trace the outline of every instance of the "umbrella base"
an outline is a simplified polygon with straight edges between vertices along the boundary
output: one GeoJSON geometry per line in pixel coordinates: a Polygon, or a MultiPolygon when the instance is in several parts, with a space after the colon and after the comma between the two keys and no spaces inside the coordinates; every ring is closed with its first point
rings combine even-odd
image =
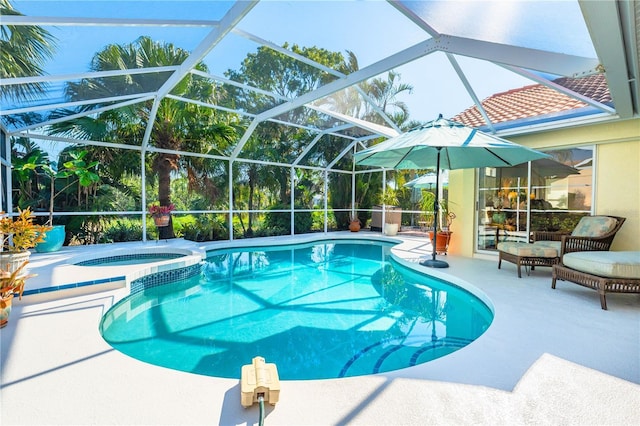
{"type": "Polygon", "coordinates": [[[420,264],[424,266],[435,268],[448,268],[450,265],[446,262],[441,260],[433,259],[426,259],[428,260],[421,261],[420,264]]]}

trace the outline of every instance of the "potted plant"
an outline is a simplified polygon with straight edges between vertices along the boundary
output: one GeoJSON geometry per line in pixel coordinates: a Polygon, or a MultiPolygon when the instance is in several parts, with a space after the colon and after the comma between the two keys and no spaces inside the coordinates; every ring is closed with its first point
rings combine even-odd
{"type": "Polygon", "coordinates": [[[397,208],[397,204],[399,203],[397,195],[397,191],[391,188],[387,188],[380,197],[380,201],[384,207],[384,216],[385,218],[383,226],[383,233],[386,235],[392,236],[396,235],[400,227],[401,217],[401,209],[397,208]]]}
{"type": "Polygon", "coordinates": [[[351,232],[358,232],[361,228],[361,223],[358,217],[354,216],[353,215],[350,219],[350,221],[349,228],[351,232]]]}
{"type": "Polygon", "coordinates": [[[6,215],[4,212],[0,213],[0,269],[7,271],[12,272],[18,269],[25,261],[29,259],[30,253],[29,249],[44,240],[44,233],[50,229],[48,226],[40,225],[33,223],[34,217],[30,209],[28,208],[24,210],[19,210],[19,215],[14,219],[6,215]]]}
{"type": "Polygon", "coordinates": [[[47,157],[37,153],[27,158],[19,167],[19,171],[33,171],[34,173],[48,176],[50,185],[48,207],[49,215],[47,223],[49,229],[44,236],[43,240],[35,246],[36,251],[41,252],[51,252],[59,250],[64,243],[65,237],[65,225],[53,225],[54,202],[57,197],[73,185],[78,184],[79,188],[91,186],[99,181],[99,176],[92,171],[98,164],[97,160],[87,164],[84,159],[88,152],[85,150],[80,151],[73,150],[66,152],[71,159],[63,163],[62,167],[57,167],[56,163],[50,161],[47,157]],[[56,180],[62,178],[68,178],[71,177],[76,177],[59,189],[56,189],[56,180]]]}
{"type": "Polygon", "coordinates": [[[26,266],[31,253],[28,249],[33,247],[44,239],[44,234],[50,227],[34,224],[32,212],[28,209],[19,210],[19,215],[14,219],[8,216],[4,212],[0,213],[0,328],[6,326],[11,309],[14,293],[18,293],[21,298],[26,280],[34,275],[27,274],[26,266]]]}
{"type": "MultiPolygon", "coordinates": [[[[449,205],[447,200],[440,200],[439,203],[440,207],[438,217],[439,219],[436,225],[437,230],[436,237],[436,253],[442,254],[446,254],[452,233],[451,228],[451,224],[456,217],[455,213],[449,210],[449,205]]],[[[426,192],[422,199],[421,208],[425,213],[429,237],[432,242],[434,230],[433,227],[435,198],[434,194],[430,192],[426,192]]]]}
{"type": "Polygon", "coordinates": [[[28,263],[28,260],[24,260],[15,270],[11,271],[11,266],[7,264],[7,267],[0,270],[0,328],[1,328],[7,325],[12,306],[13,297],[17,293],[21,299],[24,289],[25,281],[30,278],[36,275],[34,274],[28,274],[25,272],[25,268],[28,263]]]}
{"type": "Polygon", "coordinates": [[[156,226],[159,227],[164,227],[169,225],[171,211],[175,210],[175,206],[172,202],[171,204],[162,206],[158,203],[153,204],[149,205],[148,209],[149,213],[153,219],[156,226]]]}
{"type": "Polygon", "coordinates": [[[440,217],[441,223],[441,227],[443,231],[449,231],[453,221],[456,217],[456,214],[449,209],[449,204],[447,200],[440,200],[440,211],[441,213],[440,217]]]}

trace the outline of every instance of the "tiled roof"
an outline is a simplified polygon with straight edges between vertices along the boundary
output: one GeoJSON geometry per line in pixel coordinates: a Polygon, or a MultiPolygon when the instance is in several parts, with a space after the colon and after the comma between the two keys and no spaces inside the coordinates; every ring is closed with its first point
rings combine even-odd
{"type": "MultiPolygon", "coordinates": [[[[495,94],[482,101],[482,105],[492,123],[502,123],[517,120],[543,116],[586,107],[586,103],[573,98],[549,88],[541,84],[536,84],[495,94]]],[[[555,83],[601,103],[611,104],[612,99],[603,73],[580,78],[569,78],[565,77],[554,80],[555,83]]],[[[486,124],[477,107],[472,106],[451,119],[472,127],[482,127],[486,124]]]]}

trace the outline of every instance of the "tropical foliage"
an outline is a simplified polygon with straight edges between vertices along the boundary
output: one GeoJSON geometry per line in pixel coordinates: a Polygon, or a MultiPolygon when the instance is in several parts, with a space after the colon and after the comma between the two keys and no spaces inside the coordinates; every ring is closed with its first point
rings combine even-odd
{"type": "MultiPolygon", "coordinates": [[[[38,76],[44,74],[43,67],[47,60],[51,59],[56,46],[56,40],[50,33],[40,27],[27,25],[5,25],[0,23],[0,79],[38,76]]],[[[46,84],[38,82],[26,84],[2,86],[1,95],[16,100],[27,100],[36,98],[45,92],[46,84]]],[[[0,16],[21,15],[11,4],[8,0],[0,0],[0,16]]]]}
{"type": "MultiPolygon", "coordinates": [[[[86,201],[88,207],[88,188],[96,185],[101,178],[93,171],[98,165],[97,161],[88,163],[83,159],[87,154],[86,150],[69,149],[65,154],[68,159],[59,168],[56,162],[49,161],[48,156],[37,148],[24,157],[15,157],[14,169],[19,183],[29,182],[29,190],[39,192],[41,184],[46,183],[38,177],[43,176],[48,179],[48,207],[49,214],[48,225],[52,227],[55,199],[69,188],[75,187],[77,206],[81,207],[83,197],[86,201]],[[63,187],[56,187],[56,179],[65,179],[63,187]]],[[[41,203],[47,196],[38,198],[30,194],[25,193],[20,196],[41,203]]]]}
{"type": "Polygon", "coordinates": [[[4,212],[0,212],[0,251],[12,253],[21,252],[33,247],[44,240],[44,233],[51,228],[39,225],[34,223],[34,217],[29,209],[19,210],[19,215],[14,219],[4,214],[4,212]]]}
{"type": "MultiPolygon", "coordinates": [[[[235,83],[220,83],[208,77],[208,67],[202,62],[177,82],[173,77],[173,70],[126,74],[126,69],[177,66],[186,61],[190,53],[184,49],[143,36],[130,43],[108,45],[94,55],[88,70],[94,72],[116,70],[125,71],[124,75],[84,79],[66,84],[65,95],[69,101],[160,92],[170,95],[114,108],[109,103],[83,104],[72,109],[55,111],[47,118],[55,122],[48,128],[52,135],[90,141],[85,146],[72,145],[58,151],[55,158],[26,138],[13,139],[13,179],[18,190],[14,192],[14,205],[39,209],[49,208],[50,213],[75,209],[110,211],[139,210],[144,203],[143,194],[158,200],[157,209],[197,210],[203,213],[173,217],[171,226],[147,232],[159,232],[162,239],[178,236],[200,240],[228,238],[230,231],[241,237],[290,233],[290,205],[295,204],[295,233],[323,229],[324,215],[314,214],[328,183],[329,226],[346,230],[351,206],[351,176],[346,173],[324,173],[303,167],[332,165],[333,169],[349,171],[352,166],[351,154],[343,155],[350,141],[328,133],[316,142],[317,133],[309,128],[331,128],[336,122],[323,108],[382,124],[402,127],[410,125],[408,108],[399,100],[399,95],[411,91],[411,86],[400,83],[400,74],[392,72],[316,101],[312,107],[300,107],[272,120],[262,120],[246,142],[239,137],[252,123],[243,116],[210,107],[216,105],[245,111],[248,117],[266,111],[359,69],[354,52],[338,53],[315,46],[283,45],[297,55],[319,64],[319,68],[272,49],[261,47],[244,59],[237,70],[227,70],[224,76],[235,83]],[[233,201],[234,216],[230,230],[229,219],[220,214],[230,207],[229,200],[233,201]],[[224,160],[232,156],[252,160],[248,162],[224,160]],[[56,120],[73,114],[77,117],[69,121],[56,120]],[[139,184],[143,173],[146,177],[146,188],[139,184]],[[258,87],[260,91],[245,90],[247,86],[258,87]],[[284,125],[283,121],[301,124],[297,126],[284,125]],[[305,149],[310,143],[316,143],[312,150],[305,149]],[[291,168],[294,162],[303,166],[291,168]]],[[[141,220],[133,218],[110,219],[73,217],[66,220],[76,230],[75,243],[85,243],[119,240],[143,233],[141,220]]],[[[367,210],[377,201],[382,189],[381,173],[358,174],[355,180],[356,205],[367,210]]],[[[35,41],[53,41],[45,34],[35,34],[35,41]]],[[[351,128],[343,131],[354,138],[364,136],[351,128]]]]}
{"type": "MultiPolygon", "coordinates": [[[[157,180],[158,201],[164,206],[171,204],[171,177],[173,173],[184,170],[189,178],[190,189],[215,198],[226,173],[225,167],[216,167],[201,158],[181,155],[180,150],[203,154],[213,154],[226,151],[236,135],[233,120],[227,116],[223,121],[213,109],[166,97],[161,100],[149,101],[99,113],[93,117],[87,116],[58,125],[53,130],[57,134],[85,139],[117,141],[139,146],[145,143],[145,130],[150,119],[154,122],[148,143],[164,151],[152,153],[147,164],[150,170],[149,179],[157,180]]],[[[188,58],[189,52],[170,43],[155,42],[148,37],[141,37],[132,43],[124,45],[109,45],[95,55],[90,66],[91,71],[121,70],[179,65],[188,58]]],[[[160,72],[151,75],[147,73],[97,79],[85,79],[77,83],[68,83],[67,94],[70,100],[86,99],[105,95],[145,93],[157,91],[166,84],[172,72],[160,72]]],[[[166,88],[174,95],[206,103],[214,100],[217,95],[215,88],[209,81],[197,78],[189,74],[176,84],[166,88]]],[[[60,115],[76,113],[105,105],[94,104],[71,111],[62,111],[60,115]]],[[[139,163],[125,158],[119,165],[121,172],[132,171],[125,165],[139,163]]],[[[173,226],[162,229],[162,238],[174,238],[173,226]]],[[[208,69],[201,63],[194,68],[205,73],[208,69]]]]}
{"type": "MultiPolygon", "coordinates": [[[[276,106],[284,99],[300,96],[335,79],[335,75],[295,60],[290,57],[263,47],[245,59],[239,71],[228,71],[227,76],[233,80],[265,89],[279,96],[256,95],[231,86],[228,90],[237,105],[248,111],[262,111],[276,106]]],[[[382,113],[394,115],[401,125],[408,120],[407,106],[397,100],[399,93],[412,90],[410,86],[399,83],[399,74],[391,72],[386,79],[376,79],[362,84],[360,88],[343,90],[317,102],[316,105],[378,123],[385,123],[382,113]]],[[[255,152],[260,155],[254,158],[265,161],[287,163],[299,160],[303,150],[316,136],[304,129],[272,122],[257,127],[244,149],[252,159],[255,152]]],[[[249,162],[243,174],[249,187],[248,209],[253,207],[253,198],[257,181],[279,195],[279,202],[284,205],[290,202],[290,171],[288,167],[259,167],[249,162]]],[[[348,228],[351,203],[351,178],[348,174],[332,173],[329,179],[329,205],[333,208],[339,229],[348,228]]],[[[347,52],[347,56],[315,47],[309,48],[284,45],[285,49],[290,47],[294,53],[312,60],[343,75],[358,71],[358,62],[354,52],[347,52]]],[[[306,154],[304,161],[309,164],[327,165],[340,156],[345,147],[345,139],[330,134],[323,136],[316,149],[306,154]]],[[[371,208],[377,192],[381,190],[380,178],[378,174],[357,175],[356,182],[356,204],[362,208],[371,208]]],[[[285,120],[296,123],[315,123],[319,128],[331,126],[331,119],[313,108],[300,108],[287,113],[285,120]]],[[[345,156],[336,163],[334,168],[348,170],[351,166],[351,156],[345,156]]],[[[315,182],[307,180],[304,185],[321,188],[323,177],[319,176],[315,182]]],[[[250,231],[253,217],[249,214],[249,225],[250,231]]],[[[362,136],[352,131],[349,135],[355,137],[362,136]]]]}
{"type": "Polygon", "coordinates": [[[9,263],[6,265],[6,269],[0,269],[0,298],[4,303],[4,299],[13,297],[14,292],[18,294],[20,299],[22,297],[26,280],[32,277],[36,276],[36,274],[26,274],[22,273],[23,269],[29,264],[28,260],[25,261],[12,271],[9,263]]]}

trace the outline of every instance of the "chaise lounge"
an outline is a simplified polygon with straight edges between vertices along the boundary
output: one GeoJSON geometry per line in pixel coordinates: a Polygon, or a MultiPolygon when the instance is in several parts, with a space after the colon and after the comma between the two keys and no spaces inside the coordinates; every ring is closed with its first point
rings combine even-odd
{"type": "Polygon", "coordinates": [[[618,252],[604,251],[592,251],[590,252],[577,252],[566,254],[562,259],[562,264],[554,265],[552,271],[552,289],[556,289],[556,280],[568,281],[599,291],[602,310],[607,310],[606,293],[640,293],[640,251],[622,251],[618,252]]]}
{"type": "Polygon", "coordinates": [[[498,270],[503,260],[516,264],[519,278],[521,278],[521,266],[530,267],[532,271],[537,266],[553,266],[561,263],[563,256],[568,253],[584,251],[608,251],[616,234],[626,219],[622,217],[598,215],[600,216],[586,216],[581,219],[571,234],[559,232],[536,231],[532,232],[531,243],[515,242],[500,242],[497,247],[499,252],[498,270]]]}

